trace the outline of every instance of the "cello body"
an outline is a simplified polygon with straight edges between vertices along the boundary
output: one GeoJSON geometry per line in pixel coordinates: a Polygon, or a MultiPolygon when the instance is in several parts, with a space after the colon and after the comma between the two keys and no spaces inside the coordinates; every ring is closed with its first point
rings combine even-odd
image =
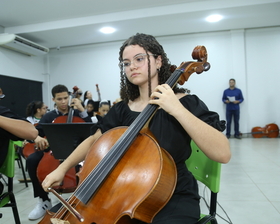
{"type": "MultiPolygon", "coordinates": [[[[52,153],[52,151],[47,151],[49,152],[44,152],[44,155],[41,160],[37,168],[37,176],[40,183],[42,183],[45,178],[49,173],[53,171],[59,166],[61,162],[59,160],[55,159],[52,153]]],[[[72,167],[66,174],[63,181],[63,184],[59,186],[53,187],[57,192],[62,193],[69,193],[73,192],[76,188],[77,187],[77,183],[75,167],[72,167]]]]}
{"type": "Polygon", "coordinates": [[[261,137],[275,138],[279,136],[279,128],[277,124],[271,123],[269,124],[268,124],[264,127],[256,127],[252,128],[252,136],[255,138],[263,138],[261,137]]]}
{"type": "Polygon", "coordinates": [[[27,159],[29,155],[30,155],[36,151],[36,147],[35,143],[34,143],[29,142],[25,144],[23,148],[22,153],[25,159],[27,159]]]}
{"type": "MultiPolygon", "coordinates": [[[[119,138],[126,131],[125,127],[112,129],[101,136],[95,143],[89,151],[84,164],[79,174],[79,184],[75,192],[66,201],[82,215],[84,219],[84,223],[109,224],[133,224],[132,217],[143,221],[149,223],[157,213],[169,200],[175,188],[177,178],[176,171],[176,167],[172,158],[165,150],[160,148],[154,138],[145,133],[140,133],[122,158],[95,194],[91,197],[89,201],[85,204],[78,199],[84,195],[89,193],[85,190],[91,186],[86,187],[84,192],[78,192],[79,186],[87,184],[84,180],[96,166],[104,157],[119,138]]],[[[78,223],[78,221],[66,208],[62,208],[54,215],[49,212],[39,224],[78,223]]]]}

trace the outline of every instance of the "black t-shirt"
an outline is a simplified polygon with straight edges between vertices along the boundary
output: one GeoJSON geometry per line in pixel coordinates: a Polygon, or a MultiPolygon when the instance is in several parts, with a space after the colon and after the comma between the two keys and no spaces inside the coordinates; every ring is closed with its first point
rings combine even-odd
{"type": "MultiPolygon", "coordinates": [[[[0,165],[1,167],[6,157],[10,140],[16,141],[20,140],[24,140],[16,136],[1,128],[0,129],[0,165]]],[[[0,116],[5,116],[3,117],[11,118],[28,121],[26,119],[21,117],[14,113],[9,109],[5,107],[1,106],[0,107],[0,116]]]]}
{"type": "MultiPolygon", "coordinates": [[[[191,173],[186,169],[185,160],[188,159],[191,153],[191,149],[190,144],[191,138],[178,121],[172,116],[167,113],[162,109],[158,109],[148,125],[150,130],[157,140],[160,146],[166,150],[174,159],[177,169],[177,175],[178,175],[176,188],[174,194],[180,194],[191,195],[195,197],[198,197],[196,189],[193,189],[194,179],[191,173]]],[[[140,113],[139,112],[131,111],[127,104],[122,101],[113,106],[109,111],[107,115],[103,117],[102,123],[99,122],[92,127],[91,131],[92,135],[98,128],[103,133],[115,127],[122,126],[130,126],[140,113]]],[[[220,131],[225,130],[225,122],[219,120],[219,115],[215,112],[209,111],[206,105],[195,95],[186,95],[179,100],[190,112],[203,121],[220,131]]]]}

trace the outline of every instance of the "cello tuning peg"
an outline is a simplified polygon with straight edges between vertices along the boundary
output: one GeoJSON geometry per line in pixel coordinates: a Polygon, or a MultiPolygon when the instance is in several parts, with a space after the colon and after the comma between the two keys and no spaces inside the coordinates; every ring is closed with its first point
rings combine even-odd
{"type": "Polygon", "coordinates": [[[203,64],[204,68],[204,71],[208,71],[209,70],[211,66],[210,63],[207,62],[203,64]]]}

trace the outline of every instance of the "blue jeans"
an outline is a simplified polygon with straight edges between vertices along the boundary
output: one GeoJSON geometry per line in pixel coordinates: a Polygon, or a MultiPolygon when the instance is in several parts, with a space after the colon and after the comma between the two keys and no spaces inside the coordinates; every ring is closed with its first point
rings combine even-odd
{"type": "Polygon", "coordinates": [[[232,116],[234,120],[234,136],[239,136],[240,132],[239,131],[239,122],[240,114],[240,110],[226,110],[226,118],[227,122],[226,133],[227,136],[230,136],[231,128],[231,126],[232,116]]]}

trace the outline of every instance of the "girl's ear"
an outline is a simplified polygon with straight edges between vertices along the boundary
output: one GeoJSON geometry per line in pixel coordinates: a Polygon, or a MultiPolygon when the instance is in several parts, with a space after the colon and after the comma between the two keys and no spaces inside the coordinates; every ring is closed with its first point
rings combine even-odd
{"type": "Polygon", "coordinates": [[[162,59],[160,54],[156,59],[157,68],[160,68],[162,65],[162,59]]]}

